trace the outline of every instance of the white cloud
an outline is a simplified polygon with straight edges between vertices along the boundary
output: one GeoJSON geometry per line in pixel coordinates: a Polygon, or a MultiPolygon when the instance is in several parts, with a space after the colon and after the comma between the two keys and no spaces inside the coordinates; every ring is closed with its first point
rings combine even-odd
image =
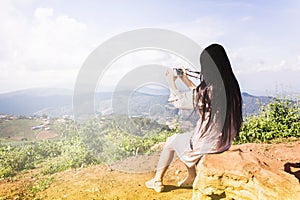
{"type": "Polygon", "coordinates": [[[228,24],[225,22],[214,17],[202,17],[195,20],[191,21],[168,24],[162,25],[162,28],[165,28],[173,30],[183,34],[192,39],[202,46],[204,47],[210,44],[219,40],[224,35],[227,30],[228,24]]]}
{"type": "Polygon", "coordinates": [[[28,87],[51,86],[58,86],[63,87],[75,81],[76,76],[73,72],[78,70],[85,59],[92,49],[87,25],[76,19],[66,15],[56,15],[54,8],[36,8],[31,16],[25,15],[22,11],[18,9],[11,3],[6,1],[1,1],[0,18],[0,68],[1,72],[0,77],[0,91],[6,91],[19,89],[28,87]],[[73,77],[69,77],[70,71],[73,77]]]}
{"type": "Polygon", "coordinates": [[[39,20],[43,21],[48,18],[52,16],[53,16],[53,9],[51,8],[37,8],[34,13],[34,17],[39,20]]]}
{"type": "Polygon", "coordinates": [[[84,23],[80,22],[75,19],[65,15],[55,16],[53,14],[53,10],[46,8],[37,8],[35,12],[35,19],[34,24],[31,28],[29,41],[26,46],[29,48],[27,50],[28,54],[24,56],[33,63],[33,68],[43,70],[43,68],[47,69],[60,68],[70,68],[79,67],[83,61],[88,51],[88,47],[86,43],[88,36],[87,27],[84,23]]]}

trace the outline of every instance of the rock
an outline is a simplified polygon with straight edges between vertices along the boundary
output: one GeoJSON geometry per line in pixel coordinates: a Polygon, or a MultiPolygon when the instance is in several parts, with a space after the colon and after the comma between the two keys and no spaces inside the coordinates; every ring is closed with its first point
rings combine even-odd
{"type": "Polygon", "coordinates": [[[205,155],[198,165],[198,173],[193,186],[193,200],[212,199],[244,199],[251,200],[258,199],[256,200],[265,199],[287,199],[300,200],[300,186],[298,180],[293,176],[283,171],[275,170],[249,152],[244,152],[239,149],[235,150],[231,150],[220,154],[205,155]]]}
{"type": "Polygon", "coordinates": [[[175,175],[177,175],[182,171],[180,170],[176,170],[175,173],[175,175]]]}
{"type": "Polygon", "coordinates": [[[108,168],[107,171],[112,172],[114,170],[112,168],[108,168]]]}

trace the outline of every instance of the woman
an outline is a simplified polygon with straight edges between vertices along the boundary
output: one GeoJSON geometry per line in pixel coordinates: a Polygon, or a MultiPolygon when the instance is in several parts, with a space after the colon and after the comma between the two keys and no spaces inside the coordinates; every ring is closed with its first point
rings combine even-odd
{"type": "Polygon", "coordinates": [[[201,71],[204,79],[197,88],[193,82],[189,80],[185,69],[180,79],[191,89],[194,98],[189,98],[187,93],[179,93],[175,84],[175,78],[170,72],[166,71],[166,76],[169,77],[169,82],[171,93],[170,101],[178,108],[185,107],[184,105],[189,99],[193,99],[193,103],[196,110],[198,110],[200,117],[193,133],[176,134],[168,138],[162,151],[154,178],[146,182],[146,187],[151,188],[158,192],[163,191],[163,177],[173,158],[175,152],[187,168],[188,176],[182,181],[177,183],[179,187],[191,187],[196,176],[196,170],[195,166],[205,154],[224,152],[229,149],[235,136],[239,133],[242,121],[242,102],[240,89],[225,51],[223,47],[217,44],[213,44],[208,47],[201,53],[200,57],[201,71]]]}

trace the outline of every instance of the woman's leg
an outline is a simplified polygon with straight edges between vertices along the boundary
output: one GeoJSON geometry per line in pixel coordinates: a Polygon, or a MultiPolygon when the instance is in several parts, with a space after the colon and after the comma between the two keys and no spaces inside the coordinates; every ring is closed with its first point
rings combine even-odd
{"type": "Polygon", "coordinates": [[[197,174],[196,173],[196,169],[195,165],[191,167],[186,166],[188,171],[188,178],[195,179],[195,178],[197,174]]]}
{"type": "Polygon", "coordinates": [[[154,178],[146,182],[146,186],[149,188],[151,188],[158,192],[160,192],[163,190],[163,186],[162,181],[163,181],[163,177],[165,173],[173,159],[175,151],[171,148],[172,141],[175,137],[175,135],[174,135],[170,137],[169,137],[166,142],[160,156],[156,171],[154,178]]]}
{"type": "MultiPolygon", "coordinates": [[[[190,139],[192,134],[191,132],[189,132],[182,134],[174,135],[168,138],[161,153],[154,178],[147,182],[146,181],[146,186],[155,190],[156,191],[161,191],[163,190],[163,186],[162,181],[163,181],[163,177],[165,173],[172,161],[174,156],[175,151],[175,147],[178,151],[178,149],[182,149],[182,152],[189,148],[190,143],[190,139]]],[[[186,183],[191,183],[191,185],[193,181],[196,176],[196,171],[195,166],[191,166],[193,167],[187,167],[188,173],[188,177],[183,181],[182,182],[184,187],[186,183]]]]}
{"type": "Polygon", "coordinates": [[[168,167],[172,161],[174,156],[175,151],[171,149],[170,145],[166,144],[164,147],[162,152],[161,153],[157,167],[156,172],[154,179],[162,181],[163,179],[163,177],[168,167]]]}
{"type": "Polygon", "coordinates": [[[189,167],[186,165],[187,170],[188,172],[188,176],[183,180],[179,182],[178,181],[178,186],[181,187],[192,187],[195,177],[196,179],[197,172],[196,174],[196,169],[195,165],[191,167],[189,167]]]}

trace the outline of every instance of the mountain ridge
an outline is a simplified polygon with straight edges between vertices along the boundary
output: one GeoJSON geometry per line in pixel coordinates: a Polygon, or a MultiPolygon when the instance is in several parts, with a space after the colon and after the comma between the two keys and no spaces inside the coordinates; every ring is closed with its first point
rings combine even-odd
{"type": "MultiPolygon", "coordinates": [[[[73,92],[71,89],[51,88],[32,88],[4,93],[0,94],[0,113],[6,114],[23,115],[36,115],[47,114],[56,117],[64,115],[73,115],[72,107],[73,97],[73,92]]],[[[168,95],[160,91],[156,94],[152,92],[147,94],[147,90],[137,91],[123,91],[113,92],[105,91],[107,92],[95,92],[95,107],[105,104],[106,107],[102,109],[107,109],[108,103],[113,96],[116,95],[126,96],[135,100],[136,106],[138,111],[145,110],[142,106],[147,104],[149,110],[149,105],[155,101],[158,104],[164,105],[167,103],[168,95]]],[[[243,109],[244,115],[252,114],[258,112],[260,105],[265,105],[274,97],[266,96],[256,96],[242,91],[243,105],[243,109]]]]}

